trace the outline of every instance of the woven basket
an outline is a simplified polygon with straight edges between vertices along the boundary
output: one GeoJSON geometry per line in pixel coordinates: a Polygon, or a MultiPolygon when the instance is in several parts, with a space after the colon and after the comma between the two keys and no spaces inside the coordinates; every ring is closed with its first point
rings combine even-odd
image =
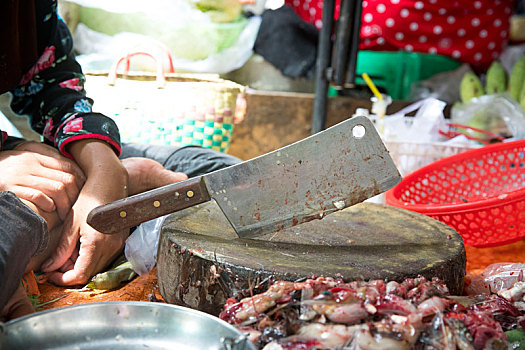
{"type": "Polygon", "coordinates": [[[244,87],[231,81],[220,79],[216,75],[206,74],[181,74],[167,73],[159,66],[156,74],[144,73],[133,73],[117,74],[117,66],[123,61],[127,61],[128,69],[130,56],[144,53],[132,53],[117,61],[109,73],[86,73],[86,82],[85,86],[88,96],[95,101],[94,110],[102,113],[114,119],[120,130],[122,142],[144,143],[177,146],[196,145],[227,153],[229,147],[234,125],[242,120],[244,114],[242,110],[244,87]]]}

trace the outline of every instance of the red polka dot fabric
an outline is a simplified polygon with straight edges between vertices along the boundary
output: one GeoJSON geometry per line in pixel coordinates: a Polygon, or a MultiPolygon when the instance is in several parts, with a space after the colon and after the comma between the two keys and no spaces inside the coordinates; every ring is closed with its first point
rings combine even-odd
{"type": "MultiPolygon", "coordinates": [[[[401,50],[444,55],[479,68],[487,68],[493,60],[499,57],[509,38],[509,22],[515,0],[489,0],[483,1],[461,0],[427,0],[423,1],[409,0],[363,0],[360,49],[365,50],[394,51],[401,50]]],[[[320,28],[322,15],[322,0],[286,0],[286,4],[290,6],[306,21],[320,28]]],[[[339,2],[336,4],[336,19],[339,12],[339,2]]]]}
{"type": "MultiPolygon", "coordinates": [[[[322,16],[323,0],[285,0],[285,4],[289,6],[305,21],[309,23],[314,24],[319,30],[322,26],[322,16]]],[[[336,0],[335,11],[335,18],[339,17],[340,4],[340,0],[336,0]]]]}

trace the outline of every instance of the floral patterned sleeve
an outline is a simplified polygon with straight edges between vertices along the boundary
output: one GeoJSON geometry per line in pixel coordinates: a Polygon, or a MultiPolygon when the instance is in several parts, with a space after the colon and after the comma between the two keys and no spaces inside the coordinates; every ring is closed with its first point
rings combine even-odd
{"type": "Polygon", "coordinates": [[[80,66],[75,60],[72,51],[72,37],[65,23],[58,18],[56,11],[56,0],[40,0],[35,3],[37,7],[37,25],[39,44],[45,40],[41,52],[43,52],[37,62],[24,76],[17,87],[11,92],[13,96],[11,103],[11,107],[15,113],[29,116],[31,128],[42,135],[45,142],[58,148],[62,154],[71,158],[66,149],[67,144],[80,139],[97,139],[107,142],[119,156],[121,151],[119,131],[114,121],[105,115],[92,112],[92,100],[87,98],[83,86],[85,79],[80,66]]]}

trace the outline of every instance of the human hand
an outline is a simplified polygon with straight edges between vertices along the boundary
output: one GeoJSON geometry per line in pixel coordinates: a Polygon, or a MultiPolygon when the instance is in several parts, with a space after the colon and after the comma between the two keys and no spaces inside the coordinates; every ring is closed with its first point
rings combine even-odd
{"type": "MultiPolygon", "coordinates": [[[[74,206],[70,216],[63,225],[64,229],[62,237],[70,237],[62,245],[57,248],[57,252],[53,258],[56,262],[49,266],[44,265],[42,269],[46,271],[60,270],[49,275],[48,280],[56,284],[62,285],[85,284],[91,276],[103,270],[121,251],[128,235],[128,230],[114,235],[109,235],[98,232],[85,223],[85,219],[92,208],[104,203],[91,200],[97,196],[88,196],[84,199],[84,192],[90,192],[92,179],[90,177],[74,206]],[[80,246],[74,244],[80,236],[80,246]]],[[[187,179],[185,174],[168,170],[159,163],[151,159],[138,157],[125,159],[122,163],[128,172],[128,189],[130,195],[138,193],[187,179]]],[[[107,178],[105,181],[93,181],[101,184],[107,182],[107,178]]],[[[117,186],[108,184],[109,188],[117,186]]]]}
{"type": "Polygon", "coordinates": [[[126,170],[111,148],[105,142],[89,140],[74,141],[70,147],[70,151],[88,177],[77,200],[64,223],[60,242],[52,257],[42,265],[42,271],[47,272],[53,272],[49,275],[48,280],[59,285],[74,285],[85,284],[92,276],[101,271],[122,251],[125,241],[129,234],[128,230],[112,235],[106,235],[95,230],[85,222],[89,212],[96,207],[122,198],[127,197],[128,175],[126,170]]]}
{"type": "MultiPolygon", "coordinates": [[[[44,272],[49,272],[48,281],[60,285],[85,285],[91,277],[105,269],[122,251],[126,240],[129,234],[129,230],[110,235],[98,232],[86,223],[86,217],[92,209],[104,203],[93,198],[89,195],[82,192],[62,227],[62,238],[49,261],[43,264],[41,268],[44,272]]],[[[89,180],[86,184],[86,190],[89,190],[89,180]]]]}
{"type": "Polygon", "coordinates": [[[13,294],[7,303],[4,307],[0,315],[0,320],[4,322],[35,312],[35,310],[24,289],[21,284],[13,294]]]}
{"type": "Polygon", "coordinates": [[[170,184],[185,180],[188,178],[186,174],[179,172],[174,172],[164,168],[161,163],[148,158],[136,157],[124,159],[123,158],[122,163],[127,170],[129,179],[128,184],[128,189],[129,195],[132,195],[170,184]]]}
{"type": "Polygon", "coordinates": [[[64,220],[76,199],[85,181],[85,177],[81,169],[71,160],[63,156],[52,147],[34,142],[27,142],[20,145],[14,150],[0,152],[0,166],[2,173],[0,180],[0,191],[12,191],[20,198],[32,203],[41,210],[49,213],[56,210],[60,218],[64,220]]]}

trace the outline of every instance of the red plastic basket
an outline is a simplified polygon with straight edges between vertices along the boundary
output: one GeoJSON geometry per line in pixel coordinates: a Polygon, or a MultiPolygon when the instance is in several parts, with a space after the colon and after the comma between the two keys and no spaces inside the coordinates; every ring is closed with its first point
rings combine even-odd
{"type": "Polygon", "coordinates": [[[485,247],[503,245],[525,238],[525,140],[495,144],[464,152],[439,160],[419,169],[405,177],[398,185],[386,192],[385,199],[387,204],[421,213],[434,218],[456,229],[463,237],[465,244],[476,247],[485,247]]]}

